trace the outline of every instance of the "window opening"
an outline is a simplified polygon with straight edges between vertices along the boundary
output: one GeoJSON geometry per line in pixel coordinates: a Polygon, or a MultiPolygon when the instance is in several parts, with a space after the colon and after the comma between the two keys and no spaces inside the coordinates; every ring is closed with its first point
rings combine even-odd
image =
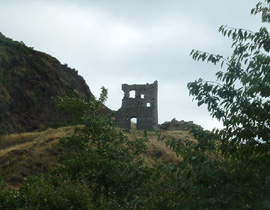
{"type": "Polygon", "coordinates": [[[151,104],[150,103],[146,103],[147,108],[148,107],[151,107],[151,104]]]}
{"type": "Polygon", "coordinates": [[[131,98],[135,98],[135,90],[131,90],[129,93],[129,97],[131,98]]]}
{"type": "Polygon", "coordinates": [[[145,95],[143,94],[141,94],[141,98],[144,99],[145,97],[145,95]]]}

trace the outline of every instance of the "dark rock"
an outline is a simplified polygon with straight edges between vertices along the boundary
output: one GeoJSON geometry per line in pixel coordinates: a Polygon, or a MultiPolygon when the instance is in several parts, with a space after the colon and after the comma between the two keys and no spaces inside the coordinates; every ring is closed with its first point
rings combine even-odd
{"type": "Polygon", "coordinates": [[[8,153],[14,156],[20,156],[28,152],[26,151],[28,150],[12,150],[8,153]]]}
{"type": "Polygon", "coordinates": [[[58,96],[64,97],[67,96],[90,98],[92,94],[89,89],[83,78],[77,74],[77,72],[71,69],[67,65],[63,65],[55,58],[42,52],[36,51],[26,46],[22,43],[11,40],[0,33],[0,120],[0,135],[30,131],[52,124],[65,124],[71,121],[68,113],[61,113],[55,109],[52,98],[58,96]]]}
{"type": "Polygon", "coordinates": [[[24,177],[28,176],[27,175],[27,174],[24,170],[20,170],[22,171],[18,171],[20,172],[18,173],[24,177]]]}
{"type": "Polygon", "coordinates": [[[157,158],[161,158],[163,154],[161,151],[159,151],[155,150],[154,152],[154,156],[157,158]]]}
{"type": "Polygon", "coordinates": [[[186,122],[182,120],[183,121],[177,121],[175,118],[173,119],[169,122],[164,122],[163,124],[159,125],[159,128],[163,130],[186,130],[190,129],[193,125],[193,121],[190,121],[186,122]]]}
{"type": "Polygon", "coordinates": [[[9,177],[8,182],[15,183],[22,183],[24,179],[23,178],[23,177],[17,174],[12,174],[10,178],[9,177]]]}
{"type": "Polygon", "coordinates": [[[10,162],[9,161],[5,161],[7,162],[3,163],[2,168],[7,168],[5,167],[9,166],[10,162]]]}

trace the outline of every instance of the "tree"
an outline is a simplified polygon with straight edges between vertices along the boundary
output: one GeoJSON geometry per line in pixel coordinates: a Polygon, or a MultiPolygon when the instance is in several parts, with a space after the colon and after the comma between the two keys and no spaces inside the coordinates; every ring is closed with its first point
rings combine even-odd
{"type": "MultiPolygon", "coordinates": [[[[268,29],[262,26],[258,32],[253,32],[248,30],[232,28],[227,26],[221,26],[219,30],[223,35],[232,38],[232,44],[233,52],[231,56],[226,58],[220,55],[216,55],[194,50],[190,53],[195,61],[205,61],[217,64],[226,65],[226,70],[216,72],[217,82],[208,82],[201,79],[188,84],[188,88],[194,99],[198,101],[198,105],[206,104],[213,117],[223,122],[225,129],[218,131],[222,139],[226,139],[233,143],[237,143],[244,142],[250,144],[257,145],[270,142],[270,64],[270,58],[269,54],[270,48],[270,39],[268,29]]],[[[253,14],[262,13],[262,22],[270,22],[269,1],[266,0],[264,4],[259,2],[251,12],[253,14]]]]}
{"type": "MultiPolygon", "coordinates": [[[[78,123],[82,123],[72,136],[61,139],[60,143],[64,148],[64,154],[61,160],[61,168],[47,177],[45,176],[28,183],[17,191],[4,191],[4,185],[0,184],[0,207],[7,209],[33,209],[37,206],[44,209],[65,209],[69,208],[86,209],[229,209],[270,209],[270,138],[270,115],[270,63],[270,40],[268,30],[263,27],[257,32],[221,26],[219,30],[223,35],[232,38],[233,54],[227,58],[221,56],[193,50],[191,54],[194,59],[211,62],[227,67],[216,73],[217,82],[208,82],[201,79],[187,84],[191,95],[198,101],[198,105],[206,104],[212,116],[223,122],[224,128],[214,132],[204,131],[202,127],[194,125],[190,131],[198,141],[191,141],[186,138],[168,140],[167,145],[183,158],[183,162],[173,165],[165,165],[161,163],[157,166],[152,168],[146,166],[140,157],[140,153],[144,151],[147,140],[147,132],[143,138],[130,142],[113,124],[107,117],[102,115],[103,102],[107,99],[107,89],[103,89],[100,100],[91,100],[68,98],[57,98],[59,108],[73,113],[73,117],[78,123]]],[[[265,4],[260,2],[250,11],[254,14],[262,14],[262,22],[270,23],[270,0],[265,0],[265,4]]]]}
{"type": "Polygon", "coordinates": [[[64,98],[58,97],[54,99],[59,109],[70,113],[77,124],[74,132],[72,135],[59,139],[59,145],[62,151],[62,155],[59,161],[60,166],[54,171],[39,177],[35,177],[27,182],[17,190],[5,190],[5,184],[0,180],[0,208],[3,209],[106,209],[135,209],[136,204],[132,203],[136,196],[144,192],[145,186],[153,173],[154,167],[148,166],[139,154],[145,152],[146,146],[148,139],[146,131],[143,137],[131,141],[116,127],[112,121],[108,118],[104,103],[107,98],[107,90],[103,88],[99,99],[92,98],[90,99],[66,97],[64,98]]]}
{"type": "Polygon", "coordinates": [[[148,140],[146,131],[144,136],[133,141],[129,140],[104,113],[104,103],[107,98],[107,90],[103,88],[99,99],[92,98],[88,101],[84,99],[67,97],[65,98],[57,98],[56,101],[60,109],[71,112],[73,117],[83,127],[78,127],[72,136],[62,138],[60,141],[61,146],[67,150],[60,160],[61,166],[58,174],[65,174],[73,180],[84,180],[92,190],[95,203],[96,206],[100,206],[103,202],[108,203],[114,199],[123,204],[125,200],[132,200],[139,189],[144,183],[151,176],[153,169],[145,164],[140,155],[146,148],[145,144],[148,140]]]}
{"type": "MultiPolygon", "coordinates": [[[[148,185],[150,196],[140,199],[144,201],[142,206],[157,209],[270,209],[270,175],[269,171],[270,161],[270,121],[270,66],[269,62],[270,38],[267,29],[263,27],[257,32],[225,26],[221,26],[219,30],[223,35],[232,38],[233,54],[226,59],[221,55],[216,55],[196,50],[192,50],[191,54],[194,60],[211,62],[215,65],[220,64],[222,68],[227,67],[216,73],[217,81],[209,82],[202,79],[189,83],[188,88],[191,94],[199,105],[206,104],[212,116],[223,122],[224,128],[213,132],[205,131],[199,126],[194,126],[190,131],[197,140],[196,142],[186,139],[172,140],[168,142],[170,147],[184,159],[180,164],[173,166],[162,166],[155,172],[154,183],[148,185]]],[[[270,23],[270,0],[266,0],[264,4],[259,2],[250,13],[254,14],[262,13],[262,22],[270,23]]]]}
{"type": "MultiPolygon", "coordinates": [[[[232,40],[232,47],[233,51],[232,55],[226,58],[224,56],[212,54],[196,50],[192,50],[191,55],[194,60],[211,62],[215,65],[220,64],[222,69],[216,73],[217,81],[213,82],[206,81],[199,79],[188,84],[188,89],[199,105],[206,104],[209,111],[212,117],[222,121],[224,126],[223,128],[214,130],[216,135],[216,142],[211,138],[212,144],[207,139],[203,138],[203,133],[199,136],[197,145],[193,146],[197,153],[190,152],[188,157],[197,159],[198,154],[204,154],[205,151],[214,151],[210,148],[216,148],[215,157],[220,157],[215,161],[205,162],[206,158],[199,158],[202,160],[198,162],[190,161],[193,166],[192,170],[195,176],[208,167],[211,168],[213,173],[207,173],[208,190],[202,187],[200,193],[204,192],[207,197],[202,198],[201,202],[211,198],[214,202],[213,207],[217,208],[218,201],[228,204],[229,208],[260,209],[270,209],[270,175],[269,171],[270,159],[270,54],[270,39],[269,32],[266,27],[261,27],[258,32],[254,32],[244,29],[239,29],[226,26],[221,26],[219,29],[223,36],[229,36],[232,40]],[[210,197],[213,192],[222,192],[214,197],[210,197]],[[193,170],[200,165],[200,171],[193,170]],[[231,206],[227,203],[233,203],[235,204],[231,206]]],[[[266,0],[263,2],[259,2],[254,9],[250,10],[252,15],[261,14],[263,23],[270,23],[270,1],[266,0]]]]}

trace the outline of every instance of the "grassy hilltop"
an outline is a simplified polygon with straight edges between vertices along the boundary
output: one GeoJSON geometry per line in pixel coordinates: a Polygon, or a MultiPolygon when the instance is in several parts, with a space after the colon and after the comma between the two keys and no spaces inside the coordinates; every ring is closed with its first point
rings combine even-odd
{"type": "MultiPolygon", "coordinates": [[[[38,175],[44,173],[50,172],[60,165],[56,162],[62,153],[62,147],[57,146],[59,138],[68,136],[74,132],[75,126],[68,126],[55,129],[51,128],[43,131],[28,132],[19,134],[13,134],[0,137],[0,173],[9,188],[18,188],[24,180],[28,180],[30,176],[38,175]]],[[[175,164],[181,161],[181,157],[177,157],[173,151],[166,146],[165,142],[158,141],[155,132],[149,132],[149,144],[147,144],[147,152],[142,155],[147,164],[153,165],[156,159],[166,164],[175,164]]],[[[168,131],[162,131],[162,134],[168,138],[173,138],[178,139],[188,137],[192,140],[193,139],[190,135],[188,130],[170,130],[168,131]]],[[[141,138],[143,135],[143,131],[139,131],[134,128],[131,131],[125,134],[130,140],[135,141],[136,138],[141,138]]]]}

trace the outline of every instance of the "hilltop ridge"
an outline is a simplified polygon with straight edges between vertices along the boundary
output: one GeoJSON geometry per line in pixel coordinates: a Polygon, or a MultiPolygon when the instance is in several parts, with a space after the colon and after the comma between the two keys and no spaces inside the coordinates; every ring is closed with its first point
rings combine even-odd
{"type": "Polygon", "coordinates": [[[84,79],[78,73],[78,71],[60,63],[57,59],[45,53],[37,51],[30,47],[28,47],[22,42],[15,41],[6,37],[0,32],[0,135],[30,131],[52,124],[65,124],[69,119],[68,114],[58,113],[55,109],[52,101],[52,97],[59,96],[63,97],[70,96],[90,98],[92,94],[84,79]]]}

